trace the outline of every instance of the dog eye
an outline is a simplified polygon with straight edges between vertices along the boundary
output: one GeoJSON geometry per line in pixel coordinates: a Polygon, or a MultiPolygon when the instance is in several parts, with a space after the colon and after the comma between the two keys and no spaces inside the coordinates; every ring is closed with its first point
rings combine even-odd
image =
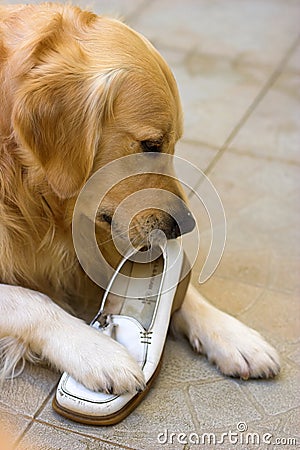
{"type": "Polygon", "coordinates": [[[145,141],[141,141],[141,145],[144,152],[160,152],[161,150],[162,144],[161,142],[146,140],[145,141]]]}

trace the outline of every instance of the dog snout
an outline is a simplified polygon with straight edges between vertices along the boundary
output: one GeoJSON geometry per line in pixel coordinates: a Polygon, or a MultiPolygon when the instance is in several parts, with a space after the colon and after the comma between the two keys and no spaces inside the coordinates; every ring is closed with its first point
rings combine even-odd
{"type": "Polygon", "coordinates": [[[129,236],[132,242],[141,244],[141,242],[148,242],[149,238],[154,230],[161,230],[167,239],[174,239],[193,230],[196,224],[195,220],[192,214],[189,210],[186,205],[185,206],[181,200],[180,206],[166,207],[169,211],[164,211],[160,209],[153,208],[144,210],[135,215],[130,224],[129,236]]]}

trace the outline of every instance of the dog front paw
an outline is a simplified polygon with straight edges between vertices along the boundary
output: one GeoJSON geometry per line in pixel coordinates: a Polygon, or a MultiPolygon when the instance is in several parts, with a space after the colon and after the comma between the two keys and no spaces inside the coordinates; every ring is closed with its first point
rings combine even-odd
{"type": "Polygon", "coordinates": [[[145,386],[144,374],[135,359],[129,354],[126,348],[108,336],[101,333],[90,326],[80,323],[80,326],[77,325],[76,336],[69,337],[68,341],[64,340],[59,349],[48,358],[59,370],[67,372],[71,376],[90,390],[113,394],[122,394],[126,392],[135,392],[143,390],[145,386]]]}
{"type": "Polygon", "coordinates": [[[205,353],[209,361],[217,365],[217,366],[223,374],[244,379],[253,378],[271,378],[277,375],[280,370],[280,366],[279,357],[275,349],[270,344],[269,345],[259,333],[240,322],[236,319],[224,313],[218,311],[218,317],[215,317],[215,321],[203,334],[203,330],[190,329],[190,342],[194,349],[200,353],[205,353]]]}

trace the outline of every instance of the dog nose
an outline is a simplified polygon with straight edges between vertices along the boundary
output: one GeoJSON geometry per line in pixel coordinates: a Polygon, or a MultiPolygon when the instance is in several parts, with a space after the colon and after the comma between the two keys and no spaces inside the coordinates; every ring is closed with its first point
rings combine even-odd
{"type": "Polygon", "coordinates": [[[195,220],[191,212],[187,210],[182,214],[178,217],[175,218],[171,217],[171,219],[169,227],[165,230],[164,231],[167,239],[175,239],[180,236],[187,233],[191,232],[194,228],[196,224],[195,220]]]}

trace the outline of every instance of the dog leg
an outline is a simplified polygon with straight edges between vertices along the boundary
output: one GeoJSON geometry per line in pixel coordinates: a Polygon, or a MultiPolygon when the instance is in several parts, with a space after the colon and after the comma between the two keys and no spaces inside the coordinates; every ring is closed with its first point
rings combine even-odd
{"type": "Polygon", "coordinates": [[[178,332],[186,336],[194,350],[207,355],[209,361],[216,364],[221,371],[226,375],[240,377],[244,379],[253,378],[269,378],[278,374],[280,370],[279,358],[277,352],[262,337],[259,333],[243,324],[239,321],[231,316],[219,310],[208,303],[194,287],[190,285],[183,303],[180,309],[174,313],[172,320],[172,328],[175,334],[178,332]]]}
{"type": "Polygon", "coordinates": [[[90,389],[118,394],[130,391],[144,389],[144,376],[138,365],[123,346],[68,313],[58,306],[48,297],[41,293],[20,287],[0,284],[0,356],[2,356],[2,378],[9,374],[9,369],[13,369],[19,360],[31,356],[35,354],[46,360],[58,370],[68,372],[71,376],[90,389]]]}

